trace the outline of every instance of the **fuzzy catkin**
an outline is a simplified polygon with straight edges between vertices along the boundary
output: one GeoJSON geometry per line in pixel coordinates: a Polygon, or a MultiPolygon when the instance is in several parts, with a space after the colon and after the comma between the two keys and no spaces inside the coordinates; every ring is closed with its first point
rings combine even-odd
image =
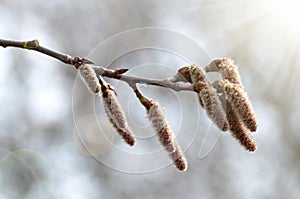
{"type": "MultiPolygon", "coordinates": [[[[205,84],[209,82],[205,72],[202,68],[195,64],[194,64],[190,66],[188,70],[189,71],[190,81],[191,81],[190,83],[194,84],[194,88],[195,86],[195,85],[203,83],[205,84]]],[[[199,92],[199,100],[200,106],[206,108],[204,105],[204,103],[201,97],[199,92]]],[[[202,89],[197,88],[198,92],[202,89]]]]}
{"type": "Polygon", "coordinates": [[[229,127],[225,112],[219,99],[219,97],[216,90],[210,85],[205,72],[203,69],[196,65],[192,65],[190,69],[190,73],[191,79],[194,84],[194,89],[198,91],[200,105],[205,108],[208,116],[215,124],[219,129],[223,131],[227,131],[229,127]]]}
{"type": "Polygon", "coordinates": [[[163,113],[159,104],[155,102],[153,102],[151,106],[148,110],[148,117],[151,122],[152,125],[156,132],[158,137],[161,144],[165,149],[168,153],[172,160],[174,164],[179,170],[183,171],[187,169],[187,162],[179,146],[176,141],[172,131],[163,114],[163,113]]]}
{"type": "Polygon", "coordinates": [[[198,66],[194,64],[190,66],[186,66],[178,70],[178,74],[179,73],[185,77],[188,81],[194,85],[194,90],[198,92],[200,105],[205,108],[208,116],[216,125],[219,129],[223,131],[227,131],[229,127],[225,112],[219,99],[219,97],[216,90],[211,86],[207,77],[206,78],[206,74],[205,70],[198,66]]]}
{"type": "Polygon", "coordinates": [[[208,82],[208,77],[207,79],[205,71],[202,68],[195,64],[194,64],[190,66],[189,70],[191,81],[191,83],[204,82],[208,82]]]}
{"type": "Polygon", "coordinates": [[[177,73],[176,76],[177,78],[188,82],[192,83],[191,77],[190,74],[190,66],[185,66],[181,68],[180,68],[177,73]]]}
{"type": "Polygon", "coordinates": [[[118,101],[115,96],[114,92],[108,89],[107,92],[107,97],[103,97],[103,101],[105,108],[105,109],[110,115],[117,127],[123,129],[127,127],[129,125],[127,125],[125,113],[123,111],[118,101]]]}
{"type": "Polygon", "coordinates": [[[152,125],[156,132],[160,142],[166,149],[169,153],[173,153],[176,149],[176,145],[174,135],[173,137],[173,133],[164,116],[162,112],[161,108],[158,103],[154,102],[153,103],[148,111],[148,117],[151,122],[152,125]]]}
{"type": "Polygon", "coordinates": [[[93,68],[90,66],[86,64],[83,64],[78,67],[78,68],[80,76],[82,80],[85,84],[91,93],[96,94],[100,92],[101,88],[101,86],[98,79],[96,74],[93,68]]]}
{"type": "Polygon", "coordinates": [[[180,145],[176,145],[176,150],[172,153],[170,153],[170,156],[172,160],[174,163],[174,164],[178,170],[183,171],[187,170],[188,166],[188,165],[187,161],[182,152],[179,146],[180,145]]]}
{"type": "Polygon", "coordinates": [[[187,81],[193,84],[194,83],[196,83],[200,81],[203,82],[208,82],[208,80],[205,74],[205,72],[202,68],[195,64],[194,64],[190,66],[185,66],[179,69],[177,75],[179,78],[180,76],[182,77],[187,81]]]}
{"type": "Polygon", "coordinates": [[[219,129],[223,131],[227,131],[229,127],[228,121],[227,120],[225,111],[224,111],[218,95],[216,91],[210,84],[206,83],[207,84],[203,84],[203,88],[200,90],[199,95],[200,98],[203,105],[206,110],[208,116],[216,125],[219,129]]]}
{"type": "Polygon", "coordinates": [[[238,84],[233,84],[228,82],[228,80],[224,80],[223,82],[224,88],[225,93],[227,98],[232,105],[236,113],[247,129],[248,129],[254,133],[257,129],[257,125],[258,127],[257,121],[254,115],[254,111],[246,93],[238,84]]]}
{"type": "Polygon", "coordinates": [[[130,129],[128,128],[121,129],[117,127],[117,124],[116,126],[115,122],[107,110],[106,111],[106,112],[108,116],[109,120],[118,133],[128,145],[133,146],[134,146],[136,142],[136,138],[133,135],[130,129]]]}
{"type": "Polygon", "coordinates": [[[132,132],[131,131],[128,125],[125,114],[117,99],[116,99],[114,91],[109,88],[108,86],[104,85],[102,85],[102,96],[104,107],[105,110],[109,119],[113,126],[121,137],[123,138],[125,142],[131,146],[135,146],[136,139],[132,132]]]}
{"type": "Polygon", "coordinates": [[[222,58],[214,60],[204,69],[208,72],[213,71],[217,71],[221,74],[222,78],[227,80],[232,83],[237,84],[238,84],[242,87],[243,86],[242,83],[238,70],[237,66],[235,65],[233,60],[229,58],[222,58]]]}
{"type": "Polygon", "coordinates": [[[254,152],[256,149],[256,145],[252,138],[251,137],[247,132],[247,131],[242,122],[241,122],[230,102],[227,102],[226,105],[226,109],[227,117],[229,124],[229,129],[231,133],[232,137],[234,137],[240,144],[242,146],[248,151],[254,152]]]}

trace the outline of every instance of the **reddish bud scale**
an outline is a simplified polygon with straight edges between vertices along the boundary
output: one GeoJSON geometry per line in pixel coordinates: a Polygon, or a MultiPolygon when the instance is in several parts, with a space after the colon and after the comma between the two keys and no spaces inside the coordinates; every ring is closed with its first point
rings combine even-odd
{"type": "Polygon", "coordinates": [[[176,75],[182,77],[187,81],[191,83],[192,83],[191,77],[190,74],[190,66],[185,66],[181,68],[178,70],[178,74],[180,75],[176,75]]]}
{"type": "Polygon", "coordinates": [[[125,68],[119,68],[121,69],[116,69],[115,72],[115,74],[120,75],[127,72],[129,69],[125,68]]]}
{"type": "Polygon", "coordinates": [[[236,112],[236,113],[247,129],[248,129],[253,132],[257,131],[257,126],[258,126],[256,118],[255,118],[253,109],[246,93],[238,84],[232,84],[227,81],[229,80],[225,80],[223,81],[225,93],[227,98],[231,103],[236,112]]]}
{"type": "Polygon", "coordinates": [[[193,84],[194,83],[196,83],[200,81],[203,82],[208,82],[208,80],[205,74],[205,71],[200,67],[195,64],[194,64],[190,66],[185,66],[179,69],[178,72],[182,77],[183,77],[189,82],[193,84]]]}
{"type": "Polygon", "coordinates": [[[194,64],[190,66],[189,70],[191,81],[191,83],[204,82],[209,82],[205,72],[202,68],[194,64]]]}

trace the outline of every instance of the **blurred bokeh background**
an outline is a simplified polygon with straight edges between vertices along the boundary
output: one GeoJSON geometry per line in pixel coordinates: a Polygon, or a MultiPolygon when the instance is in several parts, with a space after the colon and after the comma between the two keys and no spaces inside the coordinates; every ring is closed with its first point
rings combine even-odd
{"type": "MultiPolygon", "coordinates": [[[[91,96],[78,78],[75,69],[56,60],[36,52],[10,48],[0,48],[0,199],[23,198],[75,199],[92,198],[218,198],[300,198],[300,140],[299,127],[300,117],[299,76],[300,24],[299,3],[295,0],[256,0],[252,1],[242,0],[189,0],[183,1],[161,0],[91,0],[87,1],[71,0],[36,1],[0,0],[0,38],[20,40],[38,39],[43,46],[73,55],[86,56],[100,43],[111,36],[128,29],[148,27],[160,27],[173,30],[190,38],[202,46],[211,58],[227,56],[235,59],[239,67],[241,76],[257,115],[260,126],[258,132],[253,135],[258,146],[256,153],[247,153],[227,134],[223,134],[218,141],[219,132],[215,132],[205,114],[197,105],[197,99],[193,94],[186,92],[175,93],[164,89],[143,86],[142,91],[165,106],[165,113],[178,138],[179,143],[184,146],[189,165],[187,172],[178,172],[172,165],[168,166],[169,158],[160,154],[151,160],[158,170],[145,172],[150,160],[134,159],[113,151],[113,148],[120,148],[128,154],[142,153],[160,149],[148,123],[144,111],[125,84],[114,81],[110,81],[118,90],[120,101],[130,119],[129,123],[140,138],[140,144],[133,148],[127,147],[116,134],[112,136],[110,127],[103,127],[103,131],[108,133],[113,144],[106,145],[102,151],[96,151],[98,158],[94,158],[86,154],[74,137],[75,124],[85,124],[96,119],[85,119],[92,114],[104,115],[100,100],[91,96]],[[214,148],[205,158],[200,154],[203,143],[208,150],[214,148]],[[207,131],[211,133],[205,138],[207,131]],[[129,172],[135,171],[141,168],[140,172],[129,172]]],[[[122,57],[111,64],[114,68],[119,64],[140,63],[131,74],[161,78],[172,76],[183,62],[175,59],[168,65],[156,63],[167,56],[165,52],[148,52],[156,64],[150,64],[151,58],[141,59],[138,54],[133,53],[122,61],[122,57]]],[[[112,45],[98,57],[104,57],[118,50],[119,45],[112,45]]],[[[87,136],[93,144],[97,144],[101,136],[92,134],[87,136]]],[[[98,59],[96,64],[107,65],[111,60],[98,59]]],[[[127,42],[133,43],[144,38],[137,38],[127,42]]],[[[170,39],[169,42],[176,46],[176,41],[170,39]]]]}

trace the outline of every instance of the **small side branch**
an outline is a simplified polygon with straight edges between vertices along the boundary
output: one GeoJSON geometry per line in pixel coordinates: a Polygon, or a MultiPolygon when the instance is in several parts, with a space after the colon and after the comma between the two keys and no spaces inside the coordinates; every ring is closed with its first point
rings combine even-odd
{"type": "Polygon", "coordinates": [[[103,76],[115,79],[126,82],[130,85],[137,84],[142,84],[151,85],[168,88],[178,92],[181,91],[194,91],[194,90],[193,86],[189,83],[181,82],[174,82],[173,79],[168,78],[166,79],[157,79],[140,77],[122,74],[123,73],[127,71],[127,69],[120,69],[112,70],[101,67],[94,67],[95,71],[97,75],[103,76]],[[118,72],[121,71],[123,72],[118,72]]]}

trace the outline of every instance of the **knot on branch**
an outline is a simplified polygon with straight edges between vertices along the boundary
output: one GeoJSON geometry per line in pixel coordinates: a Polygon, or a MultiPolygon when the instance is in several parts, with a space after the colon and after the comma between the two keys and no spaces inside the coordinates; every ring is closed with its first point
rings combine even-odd
{"type": "Polygon", "coordinates": [[[77,70],[79,67],[80,66],[84,64],[93,64],[93,61],[92,61],[87,58],[82,58],[77,56],[75,57],[68,57],[69,61],[70,64],[74,65],[74,66],[77,70]]]}
{"type": "Polygon", "coordinates": [[[23,48],[30,50],[34,50],[38,49],[39,45],[39,41],[35,39],[36,40],[26,41],[24,43],[23,48]]]}

